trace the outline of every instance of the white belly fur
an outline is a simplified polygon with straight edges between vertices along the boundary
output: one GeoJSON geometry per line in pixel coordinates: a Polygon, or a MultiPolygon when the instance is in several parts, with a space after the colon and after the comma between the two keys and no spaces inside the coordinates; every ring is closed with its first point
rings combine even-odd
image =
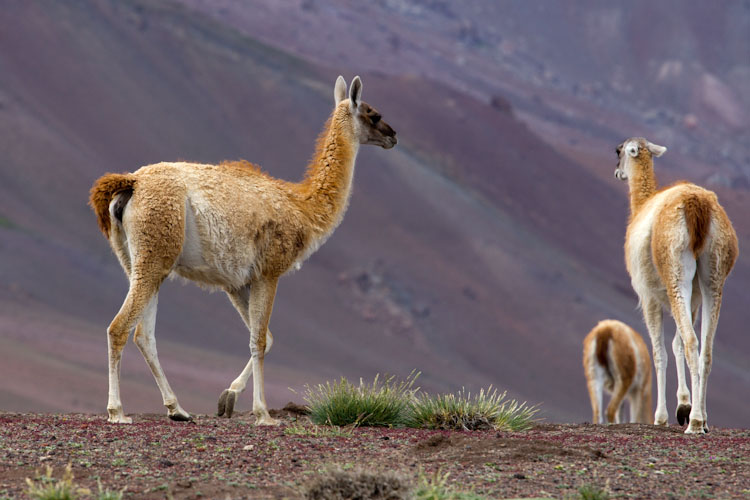
{"type": "Polygon", "coordinates": [[[666,290],[654,265],[651,249],[651,241],[653,225],[659,203],[650,203],[651,207],[644,207],[648,211],[634,223],[629,234],[630,238],[627,257],[628,269],[630,273],[632,286],[642,302],[644,298],[649,297],[656,298],[664,304],[668,304],[666,290]]]}
{"type": "Polygon", "coordinates": [[[214,216],[213,212],[201,210],[202,201],[198,197],[186,199],[186,212],[185,235],[182,252],[175,265],[172,273],[210,287],[238,288],[248,283],[254,273],[253,264],[255,257],[255,252],[251,244],[241,252],[237,252],[235,246],[238,242],[232,240],[232,234],[223,218],[214,216]]]}

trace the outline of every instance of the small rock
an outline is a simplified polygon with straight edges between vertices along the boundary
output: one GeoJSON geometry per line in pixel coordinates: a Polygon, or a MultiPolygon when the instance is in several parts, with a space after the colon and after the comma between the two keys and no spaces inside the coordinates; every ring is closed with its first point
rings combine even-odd
{"type": "Polygon", "coordinates": [[[255,446],[251,444],[243,447],[243,451],[249,451],[253,449],[254,447],[255,446]]]}
{"type": "Polygon", "coordinates": [[[188,488],[192,487],[192,482],[189,480],[181,480],[183,481],[179,481],[175,484],[178,484],[176,485],[182,488],[188,488]]]}
{"type": "Polygon", "coordinates": [[[52,457],[48,455],[47,456],[43,456],[39,458],[40,463],[41,462],[43,462],[47,461],[52,460],[52,457]]]}
{"type": "Polygon", "coordinates": [[[527,478],[526,477],[524,474],[518,473],[514,473],[512,477],[516,479],[522,480],[527,478]]]}
{"type": "Polygon", "coordinates": [[[390,437],[388,436],[383,436],[379,438],[382,440],[390,440],[390,437]]]}
{"type": "Polygon", "coordinates": [[[166,467],[170,467],[174,465],[174,462],[171,461],[167,459],[162,459],[158,462],[160,466],[166,467]]]}
{"type": "Polygon", "coordinates": [[[647,459],[648,462],[653,463],[654,463],[658,462],[658,458],[651,456],[650,455],[647,459]]]}

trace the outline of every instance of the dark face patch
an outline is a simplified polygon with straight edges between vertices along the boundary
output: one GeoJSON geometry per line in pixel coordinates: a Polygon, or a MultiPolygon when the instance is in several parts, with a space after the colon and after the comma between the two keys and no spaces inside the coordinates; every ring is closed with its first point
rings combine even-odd
{"type": "Polygon", "coordinates": [[[359,107],[358,112],[358,118],[363,131],[362,137],[360,137],[360,142],[364,144],[369,144],[378,145],[386,149],[390,149],[397,144],[396,132],[383,119],[378,111],[366,102],[362,102],[359,107]]]}

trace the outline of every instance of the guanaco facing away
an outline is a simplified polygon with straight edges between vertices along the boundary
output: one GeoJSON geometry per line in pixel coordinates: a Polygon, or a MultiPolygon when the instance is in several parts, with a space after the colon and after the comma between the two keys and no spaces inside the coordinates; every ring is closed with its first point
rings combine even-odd
{"type": "Polygon", "coordinates": [[[643,138],[630,138],[617,147],[618,165],[614,176],[629,183],[631,213],[626,233],[625,258],[632,285],[638,295],[651,339],[657,379],[657,407],[654,418],[657,425],[667,425],[666,394],[666,373],[667,355],[664,343],[662,317],[663,309],[670,310],[677,326],[677,332],[672,345],[676,360],[678,379],[678,405],[676,416],[680,425],[689,417],[686,433],[707,433],[706,390],[712,359],[712,349],[719,316],[724,284],[738,256],[737,237],[730,221],[714,193],[690,183],[682,182],[658,191],[652,158],[661,156],[667,148],[652,143],[643,138]],[[700,352],[694,326],[699,308],[702,308],[700,352]],[[683,356],[687,361],[691,376],[692,404],[685,379],[683,356]]]}
{"type": "Polygon", "coordinates": [[[272,178],[247,161],[214,165],[183,163],[161,163],[143,167],[133,173],[105,175],[96,181],[90,192],[90,202],[98,217],[99,225],[129,278],[129,291],[121,308],[108,328],[109,370],[108,422],[131,423],[123,412],[119,388],[121,353],[131,329],[135,328],[134,340],[152,371],[171,420],[186,421],[192,418],[179,404],[159,363],[154,334],[158,291],[165,278],[173,274],[225,291],[250,331],[250,359],[242,372],[219,397],[219,415],[231,416],[238,394],[244,390],[249,376],[253,376],[253,410],[258,425],[278,424],[270,416],[265,402],[263,376],[264,357],[273,342],[268,326],[279,277],[302,262],[320,247],[342,220],[350,195],[355,161],[360,144],[374,144],[389,150],[397,144],[396,133],[373,107],[361,100],[362,84],[359,77],[353,78],[347,99],[346,81],[339,75],[334,88],[335,107],[318,140],[315,154],[301,183],[290,183],[272,178]]]}
{"type": "Polygon", "coordinates": [[[606,410],[606,422],[611,423],[622,423],[621,409],[626,398],[629,403],[630,423],[653,423],[652,409],[651,364],[648,348],[639,334],[626,324],[615,320],[605,320],[598,323],[583,340],[583,363],[593,414],[592,423],[604,423],[603,396],[605,390],[612,396],[606,410]]]}

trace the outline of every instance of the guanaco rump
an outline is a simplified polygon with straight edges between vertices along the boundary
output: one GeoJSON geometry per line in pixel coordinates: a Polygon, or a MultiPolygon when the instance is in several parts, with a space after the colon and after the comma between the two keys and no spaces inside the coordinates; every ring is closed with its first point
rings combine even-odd
{"type": "Polygon", "coordinates": [[[653,423],[652,408],[652,396],[651,363],[648,349],[641,336],[627,324],[614,320],[603,320],[592,329],[583,341],[583,363],[592,409],[592,423],[604,423],[603,398],[605,390],[612,396],[606,409],[606,423],[619,423],[623,421],[621,413],[626,399],[629,403],[630,423],[653,423]]]}
{"type": "Polygon", "coordinates": [[[119,388],[121,353],[131,330],[135,328],[134,341],[151,369],[171,419],[185,422],[192,418],[180,405],[166,378],[158,359],[154,333],[159,287],[167,276],[173,274],[225,291],[250,331],[250,359],[241,373],[219,397],[218,414],[231,417],[237,397],[244,389],[249,378],[253,375],[253,409],[257,425],[276,425],[267,409],[264,392],[263,371],[264,356],[274,342],[268,327],[279,277],[300,266],[331,234],[341,221],[349,201],[356,158],[360,144],[374,144],[388,150],[397,144],[396,133],[373,107],[361,100],[362,84],[359,77],[353,78],[347,98],[346,81],[339,75],[334,88],[335,107],[318,139],[315,154],[301,183],[292,183],[272,178],[247,161],[214,165],[187,163],[160,163],[143,167],[133,173],[107,174],[96,181],[90,192],[90,203],[98,218],[98,222],[129,279],[129,290],[123,304],[108,328],[109,388],[107,409],[109,423],[132,423],[123,411],[119,388]]]}
{"type": "Polygon", "coordinates": [[[625,243],[625,258],[632,285],[637,293],[651,339],[657,382],[657,407],[654,418],[656,425],[667,425],[667,418],[665,385],[667,356],[663,335],[663,309],[670,310],[678,328],[672,344],[677,366],[678,382],[676,418],[681,425],[689,417],[686,433],[704,433],[708,431],[706,405],[707,383],[712,361],[712,349],[718,321],[724,284],[738,256],[737,237],[729,219],[714,193],[685,181],[658,191],[652,158],[661,156],[667,148],[652,143],[643,138],[630,138],[617,147],[618,165],[614,177],[628,181],[631,208],[625,243]],[[694,327],[699,308],[702,308],[700,350],[694,327]],[[685,379],[683,356],[687,362],[691,378],[692,400],[685,379]]]}

